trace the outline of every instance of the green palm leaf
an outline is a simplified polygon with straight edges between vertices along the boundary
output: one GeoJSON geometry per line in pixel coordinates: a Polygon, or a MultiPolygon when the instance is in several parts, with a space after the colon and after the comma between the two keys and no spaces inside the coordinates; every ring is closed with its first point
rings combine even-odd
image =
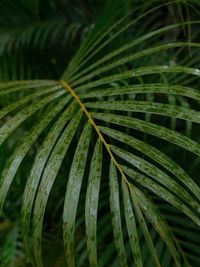
{"type": "MultiPolygon", "coordinates": [[[[9,147],[10,139],[16,142],[2,171],[0,181],[0,209],[6,213],[6,205],[10,190],[26,158],[30,157],[33,163],[25,174],[21,212],[21,223],[22,237],[26,253],[32,264],[39,267],[43,266],[43,233],[45,218],[52,192],[56,189],[56,181],[60,182],[63,194],[59,198],[63,207],[62,225],[65,257],[68,266],[148,266],[165,266],[170,262],[171,266],[188,266],[189,256],[184,253],[183,244],[176,239],[177,229],[173,231],[168,224],[169,220],[162,203],[169,204],[178,212],[189,218],[192,224],[200,225],[200,188],[194,177],[190,176],[183,165],[171,155],[167,155],[165,148],[170,144],[174,148],[178,147],[181,155],[182,150],[199,158],[200,152],[200,145],[192,134],[193,128],[200,124],[200,115],[199,106],[200,94],[196,85],[199,80],[200,71],[190,58],[185,62],[180,59],[178,55],[192,50],[198,56],[200,44],[196,40],[165,41],[160,44],[160,40],[168,40],[173,32],[183,33],[186,27],[199,26],[199,21],[185,21],[167,25],[151,25],[150,16],[155,12],[162,12],[169,7],[181,7],[182,1],[174,1],[159,4],[153,1],[149,4],[138,5],[123,16],[123,1],[110,1],[103,15],[82,43],[59,81],[48,80],[0,82],[0,97],[15,96],[9,99],[8,104],[2,102],[0,136],[0,145],[9,147]],[[137,27],[147,19],[151,32],[146,33],[144,26],[134,39],[133,28],[137,33],[137,27]],[[177,57],[174,65],[164,61],[171,53],[177,57]],[[20,128],[22,131],[21,140],[17,143],[14,136],[20,128]],[[32,147],[37,144],[36,153],[31,153],[32,147]]],[[[34,41],[42,37],[43,43],[47,41],[48,31],[42,35],[43,28],[34,41]]],[[[187,8],[193,5],[198,8],[195,1],[190,1],[187,8]]],[[[30,36],[21,41],[30,42],[30,36]]]]}

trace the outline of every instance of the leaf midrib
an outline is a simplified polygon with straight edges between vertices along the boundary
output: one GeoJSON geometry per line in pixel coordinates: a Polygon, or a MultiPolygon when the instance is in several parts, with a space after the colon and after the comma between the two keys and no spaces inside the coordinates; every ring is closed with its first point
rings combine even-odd
{"type": "Polygon", "coordinates": [[[128,186],[130,190],[133,190],[133,186],[128,180],[120,165],[115,158],[115,157],[112,152],[109,145],[106,141],[104,137],[100,131],[94,120],[84,104],[79,97],[72,88],[67,82],[66,80],[61,80],[60,82],[64,87],[72,96],[80,106],[83,112],[84,112],[92,126],[93,126],[98,136],[104,145],[111,158],[111,159],[120,173],[122,178],[124,181],[128,186]]]}

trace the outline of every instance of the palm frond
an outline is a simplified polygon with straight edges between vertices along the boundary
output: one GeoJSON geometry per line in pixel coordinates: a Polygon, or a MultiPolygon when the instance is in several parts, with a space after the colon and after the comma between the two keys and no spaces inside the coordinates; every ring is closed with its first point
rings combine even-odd
{"type": "MultiPolygon", "coordinates": [[[[156,12],[162,15],[170,5],[172,9],[186,5],[185,1],[171,1],[159,4],[155,0],[147,4],[138,5],[136,9],[123,16],[123,1],[109,1],[106,11],[97,24],[90,32],[73,58],[59,81],[48,80],[5,82],[0,83],[0,94],[2,98],[8,95],[16,95],[22,90],[25,95],[2,105],[0,117],[7,120],[1,122],[0,135],[0,147],[6,146],[13,138],[18,129],[22,129],[21,140],[16,141],[3,169],[0,180],[0,207],[2,212],[13,183],[26,157],[31,157],[33,164],[23,177],[25,187],[22,188],[21,219],[22,237],[27,255],[34,265],[43,267],[42,239],[43,227],[52,193],[56,188],[56,182],[59,181],[63,193],[61,202],[63,206],[62,217],[64,249],[68,266],[129,266],[189,266],[190,257],[197,263],[198,252],[196,242],[193,246],[195,253],[187,253],[187,242],[175,238],[179,235],[175,221],[171,222],[176,226],[170,227],[168,215],[162,205],[163,202],[185,216],[198,230],[200,225],[200,188],[197,180],[186,172],[185,166],[166,153],[165,147],[169,144],[180,149],[180,158],[184,150],[191,155],[200,156],[200,145],[191,132],[188,136],[187,123],[193,122],[193,128],[200,124],[200,114],[199,107],[200,93],[195,83],[199,81],[200,71],[188,55],[192,50],[197,56],[200,44],[196,38],[182,38],[186,26],[193,28],[199,25],[200,21],[182,21],[182,14],[180,21],[170,25],[152,25],[154,20],[149,17],[156,12]],[[177,56],[177,64],[165,63],[165,57],[169,51],[177,56]],[[150,31],[146,33],[146,25],[134,38],[134,30],[147,19],[150,31]],[[35,144],[39,147],[31,155],[31,150],[35,144]],[[174,30],[176,35],[175,41],[170,37],[174,30]],[[188,61],[179,59],[184,53],[188,61]]],[[[198,9],[195,1],[188,1],[187,9],[192,5],[198,9]]],[[[184,223],[185,232],[190,232],[184,223]]]]}

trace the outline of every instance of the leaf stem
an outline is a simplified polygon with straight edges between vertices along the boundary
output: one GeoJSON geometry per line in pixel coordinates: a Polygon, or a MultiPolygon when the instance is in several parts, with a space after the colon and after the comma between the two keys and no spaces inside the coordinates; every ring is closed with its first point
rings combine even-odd
{"type": "Polygon", "coordinates": [[[132,189],[133,191],[133,185],[129,182],[120,165],[115,158],[111,150],[104,137],[100,131],[94,120],[89,112],[80,98],[75,92],[69,84],[68,84],[66,80],[61,80],[60,82],[66,89],[75,99],[78,103],[85,114],[88,118],[89,121],[94,128],[100,139],[104,145],[109,154],[111,158],[111,159],[116,166],[116,167],[119,171],[123,179],[127,184],[130,190],[132,189]]]}

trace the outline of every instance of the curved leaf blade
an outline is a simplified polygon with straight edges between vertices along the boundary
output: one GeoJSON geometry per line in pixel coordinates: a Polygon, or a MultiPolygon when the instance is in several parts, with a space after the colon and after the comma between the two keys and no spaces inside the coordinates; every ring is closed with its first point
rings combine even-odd
{"type": "Polygon", "coordinates": [[[198,123],[200,123],[200,112],[196,110],[191,109],[175,105],[165,104],[152,102],[144,101],[130,101],[126,100],[128,101],[102,101],[86,103],[86,107],[110,110],[125,111],[129,111],[149,113],[161,115],[166,116],[173,118],[184,119],[182,120],[190,121],[198,123]]]}
{"type": "Polygon", "coordinates": [[[88,183],[86,196],[85,211],[85,220],[87,239],[87,245],[89,257],[90,266],[98,266],[97,259],[97,221],[98,207],[99,193],[101,180],[102,170],[102,143],[100,139],[98,139],[95,147],[91,163],[88,183]]]}
{"type": "Polygon", "coordinates": [[[144,235],[146,241],[152,256],[152,258],[155,264],[155,266],[160,267],[161,267],[159,260],[157,256],[157,254],[155,250],[151,236],[149,232],[144,218],[139,205],[139,200],[135,192],[135,189],[132,185],[130,188],[130,193],[132,201],[132,203],[134,207],[138,220],[144,235]]]}
{"type": "Polygon", "coordinates": [[[64,204],[63,217],[63,236],[66,254],[66,259],[69,266],[75,266],[74,240],[75,224],[77,210],[80,192],[86,164],[91,135],[91,126],[89,121],[84,128],[78,143],[73,160],[70,171],[65,198],[64,204]]]}
{"type": "Polygon", "coordinates": [[[140,243],[138,235],[138,231],[137,229],[135,215],[132,208],[132,205],[128,188],[126,184],[125,184],[123,180],[122,182],[123,198],[125,214],[126,224],[129,237],[131,248],[133,254],[136,267],[143,267],[143,261],[140,248],[140,243]]]}
{"type": "Polygon", "coordinates": [[[128,266],[127,263],[125,250],[123,236],[123,231],[121,223],[121,214],[120,209],[121,209],[120,205],[119,192],[119,188],[116,168],[113,162],[111,160],[110,167],[109,181],[110,187],[110,204],[112,216],[112,220],[114,236],[115,240],[116,247],[121,266],[128,266]]]}
{"type": "Polygon", "coordinates": [[[35,103],[28,106],[18,113],[1,127],[0,130],[0,146],[10,134],[24,121],[37,111],[42,108],[61,97],[65,92],[64,91],[60,91],[62,92],[55,93],[35,103]]]}
{"type": "Polygon", "coordinates": [[[29,176],[26,183],[23,195],[21,213],[22,236],[24,245],[27,255],[31,258],[31,245],[29,234],[30,236],[30,222],[34,201],[40,180],[41,176],[43,172],[49,157],[54,147],[66,124],[71,118],[74,114],[76,105],[73,101],[60,116],[56,123],[53,126],[48,134],[44,140],[42,145],[38,151],[29,176]]]}
{"type": "Polygon", "coordinates": [[[153,160],[158,163],[179,179],[181,183],[183,183],[187,186],[190,191],[194,193],[197,197],[199,199],[198,187],[190,177],[177,163],[167,156],[165,154],[154,147],[142,141],[131,136],[110,128],[99,126],[99,129],[104,133],[111,137],[116,139],[121,142],[130,146],[146,155],[153,160]]]}
{"type": "Polygon", "coordinates": [[[175,241],[174,243],[175,238],[165,219],[157,207],[151,200],[151,199],[146,196],[140,189],[136,188],[135,187],[135,192],[140,201],[139,200],[139,205],[143,211],[144,214],[152,224],[157,231],[160,235],[167,245],[169,250],[173,256],[176,264],[176,266],[181,267],[179,252],[175,245],[175,241]]]}
{"type": "Polygon", "coordinates": [[[11,157],[8,161],[1,175],[0,182],[0,211],[2,210],[5,199],[11,184],[18,169],[22,161],[32,146],[33,144],[48,125],[57,115],[60,112],[70,99],[69,98],[67,99],[63,99],[56,104],[48,113],[45,113],[37,125],[24,137],[22,143],[21,141],[11,157]]]}
{"type": "Polygon", "coordinates": [[[39,267],[43,267],[42,258],[41,240],[42,230],[42,226],[45,209],[48,199],[51,190],[59,170],[68,148],[77,129],[79,125],[82,115],[82,111],[77,112],[73,118],[65,129],[61,136],[57,142],[49,158],[46,166],[43,173],[39,187],[37,192],[33,214],[33,249],[35,257],[36,262],[39,267]]]}

